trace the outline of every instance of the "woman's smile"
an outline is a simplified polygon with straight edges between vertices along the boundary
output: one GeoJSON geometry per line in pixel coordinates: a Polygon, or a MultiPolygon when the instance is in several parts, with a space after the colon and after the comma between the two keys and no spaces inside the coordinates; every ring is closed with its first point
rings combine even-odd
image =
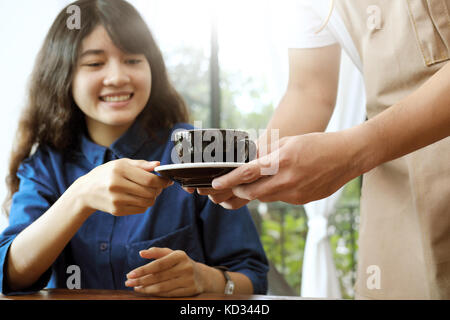
{"type": "Polygon", "coordinates": [[[122,108],[127,106],[131,102],[134,95],[134,93],[116,93],[112,94],[109,94],[100,96],[99,99],[101,102],[102,107],[113,108],[122,108]]]}

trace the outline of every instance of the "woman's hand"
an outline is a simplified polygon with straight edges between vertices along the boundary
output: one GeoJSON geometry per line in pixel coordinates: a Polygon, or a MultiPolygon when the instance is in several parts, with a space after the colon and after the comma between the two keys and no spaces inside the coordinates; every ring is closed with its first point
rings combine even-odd
{"type": "Polygon", "coordinates": [[[149,207],[153,205],[157,197],[163,189],[173,184],[170,180],[163,178],[151,173],[155,167],[159,165],[158,161],[150,162],[143,160],[118,159],[96,167],[87,174],[78,179],[73,185],[80,190],[83,203],[90,213],[98,210],[110,213],[113,215],[118,216],[143,213],[149,207]]]}
{"type": "Polygon", "coordinates": [[[157,259],[136,269],[127,274],[126,286],[133,287],[136,292],[163,297],[191,296],[205,292],[205,280],[202,278],[204,273],[200,272],[199,264],[192,260],[184,251],[178,250],[172,250],[168,248],[161,248],[153,247],[149,249],[138,252],[142,258],[151,259],[157,259]]]}

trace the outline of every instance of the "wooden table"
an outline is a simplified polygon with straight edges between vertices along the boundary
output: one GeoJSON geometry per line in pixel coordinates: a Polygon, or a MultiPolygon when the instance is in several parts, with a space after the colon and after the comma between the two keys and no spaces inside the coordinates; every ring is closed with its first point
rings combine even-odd
{"type": "Polygon", "coordinates": [[[78,290],[60,289],[44,289],[34,294],[10,296],[0,295],[0,300],[305,300],[297,296],[279,296],[257,295],[230,295],[206,293],[191,297],[173,298],[164,298],[148,296],[143,294],[136,293],[132,291],[120,290],[112,290],[82,289],[78,290]]]}

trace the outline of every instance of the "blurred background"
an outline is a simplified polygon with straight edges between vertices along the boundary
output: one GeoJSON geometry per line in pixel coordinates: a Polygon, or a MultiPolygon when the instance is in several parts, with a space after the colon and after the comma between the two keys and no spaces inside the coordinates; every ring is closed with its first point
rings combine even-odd
{"type": "MultiPolygon", "coordinates": [[[[187,102],[191,115],[191,121],[202,121],[202,127],[213,127],[250,129],[264,129],[283,94],[287,81],[287,56],[286,37],[290,31],[286,21],[287,11],[283,1],[259,0],[235,1],[205,0],[130,0],[147,22],[163,53],[171,80],[187,102]]],[[[31,0],[0,0],[0,90],[2,100],[0,123],[0,141],[2,152],[0,156],[0,197],[3,201],[6,195],[4,179],[19,115],[25,101],[27,81],[33,67],[34,59],[53,20],[59,11],[72,1],[58,0],[35,1],[31,0]]],[[[271,263],[270,293],[284,295],[301,295],[304,253],[309,226],[305,207],[285,204],[281,202],[267,204],[254,201],[249,206],[271,263]]],[[[326,240],[331,249],[339,291],[338,297],[352,298],[356,264],[361,178],[349,182],[340,193],[327,216],[326,240]]],[[[344,53],[342,64],[338,103],[343,108],[349,108],[349,77],[354,77],[354,70],[344,53]]],[[[0,218],[0,231],[8,224],[3,213],[0,218]]],[[[342,110],[337,108],[333,117],[339,117],[342,110]]]]}

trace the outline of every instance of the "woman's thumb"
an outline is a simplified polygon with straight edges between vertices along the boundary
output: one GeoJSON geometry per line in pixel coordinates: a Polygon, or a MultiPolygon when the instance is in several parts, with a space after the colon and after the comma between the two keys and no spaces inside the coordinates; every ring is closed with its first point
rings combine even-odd
{"type": "Polygon", "coordinates": [[[153,171],[154,169],[155,168],[160,165],[160,163],[159,161],[155,161],[137,160],[131,160],[133,165],[143,169],[147,171],[153,171]]]}

